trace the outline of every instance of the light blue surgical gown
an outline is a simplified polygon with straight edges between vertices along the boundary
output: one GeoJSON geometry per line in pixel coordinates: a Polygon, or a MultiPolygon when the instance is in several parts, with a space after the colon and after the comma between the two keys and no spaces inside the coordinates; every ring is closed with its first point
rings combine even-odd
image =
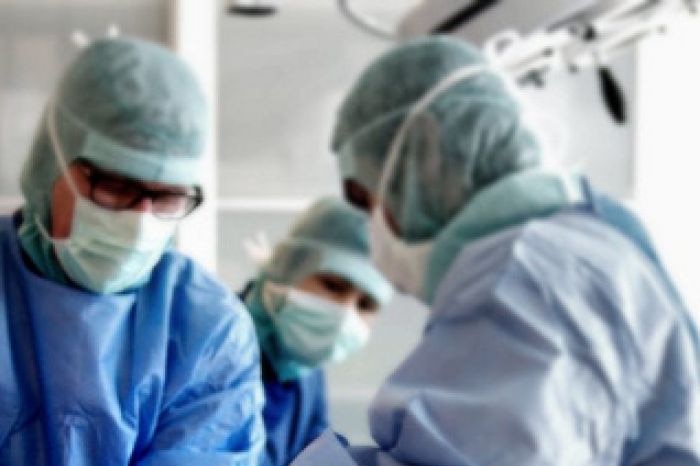
{"type": "MultiPolygon", "coordinates": [[[[371,405],[370,420],[372,434],[379,447],[352,450],[358,464],[386,466],[408,465],[439,466],[700,466],[700,370],[694,330],[653,260],[619,230],[584,209],[573,208],[483,237],[465,246],[440,284],[422,341],[387,380],[371,405]]],[[[324,435],[293,464],[297,466],[312,465],[334,453],[339,465],[343,460],[332,436],[324,435]]]]}
{"type": "Polygon", "coordinates": [[[134,292],[103,296],[87,293],[50,282],[28,270],[23,258],[11,218],[0,217],[0,464],[16,466],[89,466],[252,465],[257,463],[265,442],[261,413],[262,403],[258,347],[250,319],[242,304],[192,262],[173,252],[166,253],[154,270],[150,282],[134,292]]]}

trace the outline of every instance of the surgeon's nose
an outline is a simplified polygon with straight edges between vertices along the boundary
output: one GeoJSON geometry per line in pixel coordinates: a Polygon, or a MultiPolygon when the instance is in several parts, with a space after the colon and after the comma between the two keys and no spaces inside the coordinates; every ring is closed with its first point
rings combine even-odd
{"type": "Polygon", "coordinates": [[[353,293],[349,292],[347,293],[341,294],[343,295],[337,297],[337,302],[342,305],[346,307],[356,307],[356,298],[353,293]]]}
{"type": "Polygon", "coordinates": [[[153,213],[153,202],[151,198],[144,196],[131,210],[138,212],[149,212],[153,213]]]}

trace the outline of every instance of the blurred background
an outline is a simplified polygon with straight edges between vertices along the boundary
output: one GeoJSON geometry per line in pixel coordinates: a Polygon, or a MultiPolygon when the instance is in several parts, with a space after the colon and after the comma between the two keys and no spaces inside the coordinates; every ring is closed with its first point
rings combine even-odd
{"type": "MultiPolygon", "coordinates": [[[[124,34],[145,38],[171,46],[194,66],[213,103],[211,117],[214,127],[209,147],[206,207],[181,227],[178,245],[217,273],[236,291],[255,274],[257,266],[247,255],[242,242],[264,231],[273,243],[284,235],[298,213],[319,196],[339,192],[335,159],[329,149],[329,140],[340,99],[361,70],[371,59],[396,42],[370,33],[343,16],[335,0],[274,1],[274,14],[263,16],[242,15],[250,2],[199,0],[0,0],[0,212],[7,214],[21,205],[18,176],[41,112],[62,70],[79,51],[71,37],[78,31],[89,37],[102,37],[113,24],[124,34]]],[[[573,74],[570,69],[550,69],[544,86],[525,86],[523,93],[559,148],[563,162],[589,175],[596,185],[628,203],[646,219],[669,267],[696,316],[700,307],[700,222],[697,204],[700,200],[700,119],[697,112],[700,96],[700,56],[695,52],[700,39],[698,22],[684,21],[655,39],[634,45],[605,59],[605,68],[614,79],[614,90],[624,96],[626,118],[623,123],[615,119],[602,87],[600,66],[585,67],[573,74]]],[[[399,296],[380,318],[370,346],[354,359],[329,370],[331,413],[335,428],[356,443],[369,442],[366,409],[378,385],[418,339],[427,312],[415,301],[399,296]]],[[[355,9],[393,30],[419,2],[406,0],[354,1],[355,9]]],[[[419,10],[402,32],[402,39],[425,31],[425,24],[440,22],[419,10]]],[[[511,1],[506,20],[526,17],[530,2],[511,1]]],[[[587,2],[547,0],[546,4],[571,5],[587,2]]]]}

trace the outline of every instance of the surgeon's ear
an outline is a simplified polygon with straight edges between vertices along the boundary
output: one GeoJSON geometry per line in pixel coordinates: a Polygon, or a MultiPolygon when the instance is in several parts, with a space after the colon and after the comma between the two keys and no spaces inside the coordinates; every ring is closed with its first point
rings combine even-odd
{"type": "Polygon", "coordinates": [[[76,202],[75,195],[67,179],[70,174],[76,182],[79,190],[83,190],[82,172],[78,165],[74,164],[69,167],[69,174],[64,173],[60,175],[54,184],[51,193],[51,223],[50,228],[47,226],[53,238],[60,239],[66,238],[70,235],[75,203],[76,202]]]}
{"type": "Polygon", "coordinates": [[[396,235],[400,237],[402,235],[402,231],[399,223],[393,213],[385,206],[383,208],[383,213],[386,220],[387,224],[396,235]]]}

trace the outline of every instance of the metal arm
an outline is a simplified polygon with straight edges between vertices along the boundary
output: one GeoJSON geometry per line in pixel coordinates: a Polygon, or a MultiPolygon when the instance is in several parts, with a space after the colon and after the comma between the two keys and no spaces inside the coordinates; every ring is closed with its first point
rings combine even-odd
{"type": "Polygon", "coordinates": [[[351,0],[338,0],[338,6],[343,15],[352,23],[361,29],[377,37],[388,40],[395,40],[398,38],[395,31],[371,17],[363,14],[356,9],[351,0]]]}

